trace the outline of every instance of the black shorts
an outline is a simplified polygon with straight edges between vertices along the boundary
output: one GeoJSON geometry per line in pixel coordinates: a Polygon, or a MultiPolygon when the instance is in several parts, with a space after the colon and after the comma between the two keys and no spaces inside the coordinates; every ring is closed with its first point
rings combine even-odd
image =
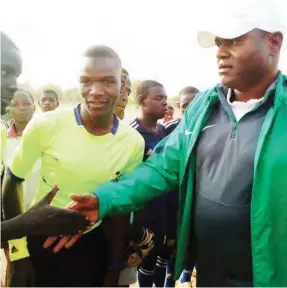
{"type": "Polygon", "coordinates": [[[35,269],[35,273],[36,281],[35,286],[42,287],[99,287],[103,286],[105,277],[107,273],[107,243],[106,236],[101,226],[84,235],[69,249],[65,249],[55,254],[51,248],[46,249],[42,248],[47,237],[28,237],[28,247],[30,254],[30,258],[35,269]]]}

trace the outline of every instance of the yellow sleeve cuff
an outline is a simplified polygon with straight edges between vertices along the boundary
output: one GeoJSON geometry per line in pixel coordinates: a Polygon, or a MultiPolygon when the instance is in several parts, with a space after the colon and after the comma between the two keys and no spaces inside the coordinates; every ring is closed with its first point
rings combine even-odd
{"type": "Polygon", "coordinates": [[[22,237],[24,238],[11,240],[9,242],[9,251],[10,259],[12,262],[15,261],[25,258],[29,257],[30,255],[28,250],[27,245],[26,237],[22,237]]]}

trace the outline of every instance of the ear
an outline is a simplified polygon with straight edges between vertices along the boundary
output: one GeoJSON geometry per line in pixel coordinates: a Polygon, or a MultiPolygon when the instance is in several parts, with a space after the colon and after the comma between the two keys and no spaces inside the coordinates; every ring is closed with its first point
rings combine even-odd
{"type": "Polygon", "coordinates": [[[120,94],[121,94],[125,91],[127,83],[127,76],[123,74],[121,76],[121,83],[120,94]]]}
{"type": "Polygon", "coordinates": [[[59,106],[59,101],[58,100],[56,108],[57,107],[59,106]]]}
{"type": "Polygon", "coordinates": [[[181,103],[177,102],[177,107],[180,108],[180,104],[181,103]]]}
{"type": "Polygon", "coordinates": [[[147,95],[143,96],[142,96],[138,99],[140,99],[139,105],[143,107],[146,107],[147,106],[146,102],[148,97],[145,96],[147,95]]]}
{"type": "Polygon", "coordinates": [[[283,40],[283,34],[280,32],[274,32],[269,35],[269,45],[270,55],[275,56],[279,55],[280,50],[282,46],[283,40]]]}

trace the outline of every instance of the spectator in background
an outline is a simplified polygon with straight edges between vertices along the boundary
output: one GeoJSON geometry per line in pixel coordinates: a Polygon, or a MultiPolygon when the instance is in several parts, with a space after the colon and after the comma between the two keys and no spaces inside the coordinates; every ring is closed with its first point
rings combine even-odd
{"type": "Polygon", "coordinates": [[[126,87],[122,87],[121,90],[120,96],[117,102],[114,112],[117,117],[121,120],[123,120],[125,116],[125,110],[128,103],[128,98],[131,93],[131,82],[128,71],[126,69],[122,69],[122,75],[124,75],[126,79],[126,87]]]}
{"type": "MultiPolygon", "coordinates": [[[[21,137],[24,130],[27,125],[32,118],[35,111],[34,99],[28,91],[24,90],[19,90],[14,94],[14,98],[11,100],[10,111],[12,118],[11,126],[9,128],[7,132],[7,141],[6,146],[4,152],[3,160],[5,166],[10,166],[12,157],[16,149],[20,142],[21,137]]],[[[39,178],[40,162],[37,162],[28,178],[26,180],[23,185],[24,195],[24,209],[27,210],[31,204],[33,199],[36,194],[36,190],[39,182],[39,178]]]]}
{"type": "Polygon", "coordinates": [[[173,120],[174,110],[173,106],[169,105],[168,105],[166,114],[165,115],[163,119],[159,120],[159,123],[164,124],[165,124],[173,120]]]}
{"type": "Polygon", "coordinates": [[[42,111],[42,112],[46,112],[55,110],[59,105],[59,101],[58,94],[53,90],[44,90],[40,97],[39,104],[39,105],[42,111]]]}
{"type": "MultiPolygon", "coordinates": [[[[135,213],[135,222],[140,223],[145,227],[149,229],[155,234],[156,242],[155,247],[151,252],[144,260],[138,271],[138,281],[140,287],[152,287],[154,283],[156,287],[163,287],[164,283],[166,266],[168,257],[165,254],[165,247],[164,242],[166,231],[165,227],[166,225],[166,196],[162,196],[149,202],[143,210],[135,213]]],[[[145,141],[145,147],[143,161],[145,162],[153,152],[155,147],[165,136],[165,128],[157,121],[164,116],[167,111],[167,96],[163,85],[153,80],[148,80],[141,82],[137,89],[136,95],[136,99],[140,109],[140,116],[129,124],[141,134],[145,141]]]]}
{"type": "MultiPolygon", "coordinates": [[[[181,111],[182,117],[183,115],[184,111],[189,104],[195,97],[198,92],[199,94],[199,90],[196,88],[192,86],[188,86],[184,88],[179,92],[179,103],[178,101],[177,106],[181,111]]],[[[178,118],[173,121],[171,121],[165,124],[166,132],[167,135],[169,135],[177,126],[180,122],[181,118],[178,118]]]]}
{"type": "Polygon", "coordinates": [[[179,92],[179,103],[178,101],[177,106],[181,111],[183,115],[184,111],[189,104],[195,97],[198,92],[199,94],[199,90],[195,87],[191,86],[188,86],[184,88],[179,92]]]}
{"type": "MultiPolygon", "coordinates": [[[[28,123],[31,119],[35,111],[34,99],[30,93],[26,91],[22,90],[18,90],[11,101],[10,105],[7,109],[12,119],[7,123],[8,125],[6,137],[6,143],[3,149],[3,162],[4,166],[8,166],[16,149],[20,142],[23,131],[28,123]]],[[[24,211],[29,207],[36,192],[37,183],[38,183],[39,174],[35,173],[34,168],[29,178],[25,181],[23,185],[24,199],[24,211]]],[[[11,264],[9,254],[9,250],[5,249],[6,265],[6,286],[8,286],[10,281],[11,269],[11,264]]],[[[38,170],[39,170],[39,163],[38,166],[38,170]]]]}

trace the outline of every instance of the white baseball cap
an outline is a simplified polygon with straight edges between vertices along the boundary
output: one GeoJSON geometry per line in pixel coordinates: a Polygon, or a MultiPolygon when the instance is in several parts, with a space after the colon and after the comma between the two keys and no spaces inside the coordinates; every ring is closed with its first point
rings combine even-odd
{"type": "Polygon", "coordinates": [[[271,33],[276,32],[280,32],[284,33],[285,28],[282,20],[282,16],[279,12],[274,0],[268,1],[269,0],[254,1],[250,0],[246,3],[240,4],[242,1],[228,1],[232,5],[227,13],[228,7],[222,10],[224,15],[217,15],[217,18],[208,29],[198,31],[197,40],[200,46],[204,48],[209,48],[216,45],[215,41],[216,37],[227,39],[231,39],[239,37],[255,29],[259,29],[271,33]],[[235,2],[239,3],[238,7],[234,6],[235,2]]]}

